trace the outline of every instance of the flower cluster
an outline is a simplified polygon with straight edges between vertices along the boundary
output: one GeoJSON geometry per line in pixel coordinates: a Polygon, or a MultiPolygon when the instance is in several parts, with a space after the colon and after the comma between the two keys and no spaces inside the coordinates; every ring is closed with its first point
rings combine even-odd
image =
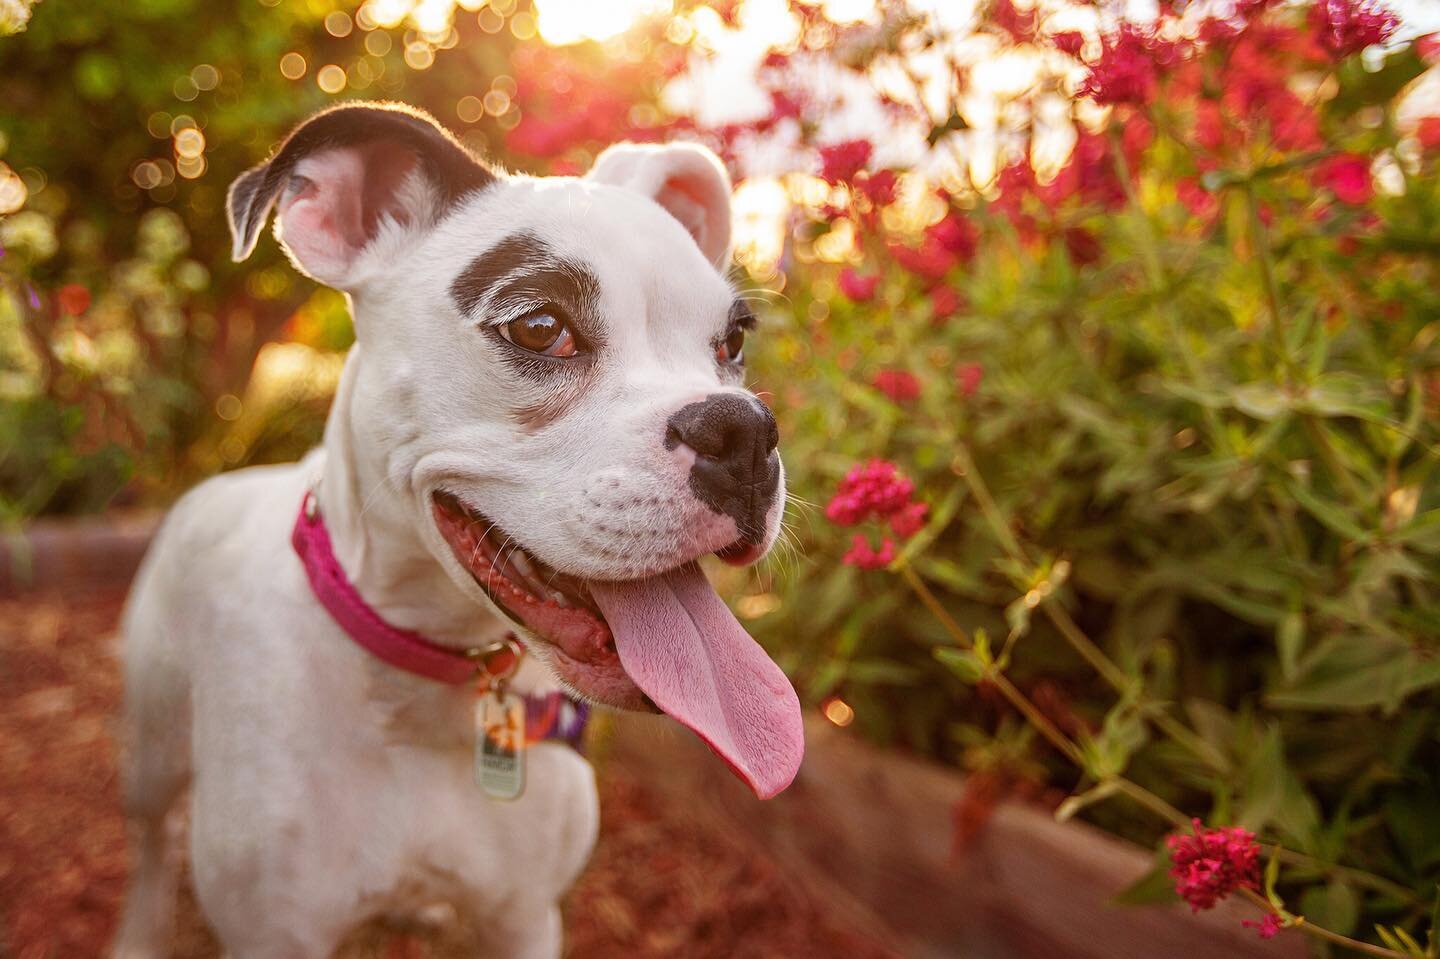
{"type": "Polygon", "coordinates": [[[821,177],[832,184],[849,182],[866,166],[874,147],[868,140],[858,139],[819,148],[819,153],[821,164],[821,177]]]}
{"type": "MultiPolygon", "coordinates": [[[[892,462],[876,459],[853,468],[845,477],[824,512],[830,521],[842,526],[853,526],[873,517],[887,522],[897,538],[907,539],[923,528],[928,511],[928,504],[912,500],[915,485],[900,472],[892,462]]],[[[895,541],[887,536],[882,537],[878,547],[873,547],[863,534],[855,534],[851,548],[842,559],[845,564],[864,569],[880,568],[891,562],[896,554],[895,541]]]]}
{"type": "Polygon", "coordinates": [[[919,378],[907,370],[885,369],[876,373],[872,381],[873,385],[895,403],[904,405],[913,402],[921,396],[922,387],[919,378]]]}
{"type": "Polygon", "coordinates": [[[1175,881],[1175,892],[1190,905],[1194,912],[1211,908],[1230,893],[1243,888],[1258,889],[1260,880],[1259,847],[1252,832],[1239,827],[1207,829],[1198,818],[1193,820],[1193,835],[1176,834],[1166,838],[1172,864],[1169,874],[1175,881]]]}
{"type": "Polygon", "coordinates": [[[1317,0],[1310,13],[1311,21],[1317,30],[1319,42],[1338,57],[1347,56],[1388,39],[1399,24],[1398,17],[1383,5],[1371,0],[1317,0]]]}
{"type": "Polygon", "coordinates": [[[1101,55],[1091,67],[1091,71],[1081,85],[1080,94],[1093,99],[1099,104],[1147,104],[1154,99],[1158,81],[1156,67],[1174,58],[1177,47],[1159,40],[1151,31],[1127,21],[1115,33],[1104,38],[1101,55]]]}

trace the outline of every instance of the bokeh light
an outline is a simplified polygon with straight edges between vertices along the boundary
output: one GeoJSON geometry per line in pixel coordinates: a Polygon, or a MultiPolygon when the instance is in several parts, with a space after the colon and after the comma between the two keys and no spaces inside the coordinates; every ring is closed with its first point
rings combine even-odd
{"type": "Polygon", "coordinates": [[[587,40],[605,40],[621,34],[643,18],[669,14],[672,8],[671,0],[610,0],[604,3],[593,0],[536,0],[535,5],[538,16],[538,31],[543,40],[553,45],[573,44],[587,40]]]}
{"type": "Polygon", "coordinates": [[[307,63],[305,58],[302,54],[293,51],[285,54],[281,57],[279,64],[280,71],[285,78],[292,80],[297,80],[304,76],[307,69],[307,63]]]}

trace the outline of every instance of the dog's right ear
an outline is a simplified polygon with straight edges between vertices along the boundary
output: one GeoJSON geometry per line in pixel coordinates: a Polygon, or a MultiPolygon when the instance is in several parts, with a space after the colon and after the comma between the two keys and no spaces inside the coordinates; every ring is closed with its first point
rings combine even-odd
{"type": "Polygon", "coordinates": [[[278,203],[277,236],[299,270],[326,284],[346,290],[362,280],[365,271],[357,268],[363,255],[384,238],[430,227],[458,200],[497,181],[498,175],[476,158],[424,112],[398,104],[358,103],[341,105],[318,114],[296,128],[269,159],[239,176],[228,191],[227,208],[236,262],[249,256],[272,208],[278,203]]]}

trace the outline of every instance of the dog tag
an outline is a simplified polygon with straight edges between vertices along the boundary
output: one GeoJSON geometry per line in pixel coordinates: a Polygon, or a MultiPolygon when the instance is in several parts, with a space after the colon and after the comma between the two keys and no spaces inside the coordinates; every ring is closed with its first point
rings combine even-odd
{"type": "Polygon", "coordinates": [[[476,731],[475,773],[477,782],[488,795],[495,799],[512,800],[520,796],[524,788],[524,765],[526,745],[526,711],[523,697],[505,690],[492,688],[480,694],[475,707],[476,731]]]}

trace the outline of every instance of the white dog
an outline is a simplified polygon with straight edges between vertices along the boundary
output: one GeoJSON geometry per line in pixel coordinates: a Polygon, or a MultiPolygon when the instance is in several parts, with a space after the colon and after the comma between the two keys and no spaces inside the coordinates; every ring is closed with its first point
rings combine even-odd
{"type": "Polygon", "coordinates": [[[248,255],[275,205],[278,237],[298,270],[349,295],[356,333],[320,448],[295,465],[247,469],[208,480],[174,507],[142,567],[123,622],[126,687],[124,801],[133,836],[134,874],[115,953],[128,959],[168,953],[175,880],[165,821],[189,785],[191,862],[198,900],[231,959],[325,957],[360,922],[448,901],[477,933],[477,955],[555,958],[562,948],[558,900],[586,863],[598,829],[592,769],[567,745],[545,742],[526,749],[525,790],[513,801],[498,801],[476,784],[473,654],[518,629],[527,654],[511,688],[536,695],[559,688],[613,707],[660,709],[694,729],[764,798],[789,784],[804,752],[796,693],[709,587],[695,560],[711,552],[737,565],[758,560],[776,539],[785,490],[772,415],[742,384],[744,338],[754,319],[722,276],[730,241],[729,180],[714,155],[694,145],[611,147],[584,178],[525,178],[488,169],[424,114],[400,106],[350,104],[316,115],[231,187],[229,210],[237,260],[248,255]]]}

